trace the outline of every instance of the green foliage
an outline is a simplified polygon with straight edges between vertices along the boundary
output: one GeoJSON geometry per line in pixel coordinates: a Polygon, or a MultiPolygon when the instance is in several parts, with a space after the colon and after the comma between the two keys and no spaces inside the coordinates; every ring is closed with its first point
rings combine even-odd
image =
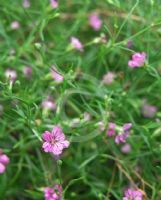
{"type": "Polygon", "coordinates": [[[31,0],[31,6],[27,9],[23,8],[21,0],[0,0],[0,103],[4,108],[0,117],[0,147],[10,158],[10,162],[5,173],[0,176],[0,200],[16,200],[43,199],[43,188],[62,182],[64,193],[64,200],[122,200],[124,189],[132,184],[145,192],[144,199],[161,200],[161,169],[160,165],[161,141],[161,59],[160,43],[161,31],[161,9],[160,0],[135,0],[92,0],[60,0],[58,9],[52,9],[48,0],[31,0]],[[46,130],[51,130],[54,124],[60,124],[66,136],[70,140],[71,144],[69,148],[65,150],[61,158],[62,163],[58,165],[54,157],[42,151],[42,133],[46,130]],[[106,131],[100,131],[99,121],[104,122],[106,130],[111,121],[121,126],[125,123],[129,122],[133,124],[132,130],[127,140],[131,147],[131,152],[124,154],[121,150],[122,145],[116,145],[112,138],[107,137],[106,131]],[[143,52],[147,52],[147,60],[145,66],[133,69],[129,68],[127,64],[134,52],[143,52]],[[141,109],[144,98],[151,105],[155,105],[158,110],[155,117],[151,118],[142,117],[141,109]],[[88,17],[93,12],[98,12],[104,24],[99,31],[95,31],[89,26],[88,17]],[[47,111],[42,108],[42,102],[50,94],[58,106],[55,111],[47,111]],[[58,85],[50,75],[51,65],[55,65],[59,73],[64,76],[64,81],[58,85]],[[78,37],[84,46],[84,51],[80,52],[70,46],[70,36],[78,37]],[[117,76],[111,85],[102,84],[102,76],[111,70],[117,76]],[[5,76],[5,71],[9,68],[17,70],[17,78],[13,85],[5,76]],[[31,66],[33,71],[31,78],[27,79],[23,73],[23,66],[31,66]],[[19,21],[20,29],[12,30],[10,26],[13,21],[19,21]],[[89,113],[91,117],[89,121],[84,119],[84,113],[89,113]],[[131,39],[133,43],[132,48],[127,48],[127,43],[131,39]],[[107,41],[104,43],[100,42],[104,35],[107,41]]]}

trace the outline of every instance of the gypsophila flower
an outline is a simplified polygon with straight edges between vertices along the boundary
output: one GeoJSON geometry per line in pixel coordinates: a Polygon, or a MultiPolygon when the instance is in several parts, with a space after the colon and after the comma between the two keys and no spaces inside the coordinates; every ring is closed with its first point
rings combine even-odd
{"type": "Polygon", "coordinates": [[[142,52],[143,53],[136,53],[132,55],[132,60],[129,61],[128,64],[129,67],[134,68],[143,66],[145,63],[146,57],[146,53],[142,52]]]}
{"type": "Polygon", "coordinates": [[[22,4],[24,8],[29,8],[30,6],[30,1],[28,0],[23,0],[23,4],[22,4]]]}
{"type": "Polygon", "coordinates": [[[124,200],[142,200],[143,199],[143,195],[141,191],[137,190],[127,189],[125,192],[123,199],[124,200]]]}
{"type": "Polygon", "coordinates": [[[45,200],[61,200],[62,198],[62,186],[57,184],[52,188],[48,187],[47,186],[44,190],[44,194],[45,200]]]}
{"type": "Polygon", "coordinates": [[[5,72],[5,74],[6,78],[10,80],[12,82],[14,82],[16,80],[17,76],[17,72],[16,71],[11,69],[7,69],[5,72]]]}
{"type": "Polygon", "coordinates": [[[2,152],[2,150],[0,150],[0,174],[4,173],[6,169],[6,167],[9,163],[9,157],[2,152]]]}
{"type": "Polygon", "coordinates": [[[56,109],[56,105],[51,96],[49,96],[42,102],[42,106],[44,109],[51,110],[55,110],[56,109]]]}
{"type": "Polygon", "coordinates": [[[93,14],[89,16],[89,23],[92,28],[96,31],[97,31],[101,28],[102,24],[102,22],[99,16],[100,15],[94,14],[93,14]]]}
{"type": "Polygon", "coordinates": [[[102,81],[104,84],[108,84],[108,85],[112,84],[116,76],[116,74],[112,72],[108,72],[108,73],[104,75],[102,81]]]}
{"type": "Polygon", "coordinates": [[[125,144],[124,144],[121,148],[122,153],[126,154],[130,152],[131,150],[131,145],[127,143],[125,144]]]}
{"type": "Polygon", "coordinates": [[[147,118],[152,118],[156,115],[157,109],[157,107],[152,105],[151,105],[146,104],[142,106],[142,115],[147,118]]]}
{"type": "Polygon", "coordinates": [[[111,137],[114,136],[115,138],[114,140],[116,144],[123,143],[127,142],[126,141],[126,139],[129,135],[129,130],[131,129],[132,125],[131,123],[126,123],[121,127],[118,126],[114,123],[110,122],[109,125],[107,132],[107,136],[111,137]]]}
{"type": "Polygon", "coordinates": [[[68,140],[66,139],[64,134],[62,130],[59,126],[54,126],[53,130],[51,132],[47,131],[44,132],[42,137],[44,141],[43,146],[42,146],[45,152],[53,153],[56,156],[58,156],[63,153],[62,152],[64,148],[68,148],[70,144],[68,140]]]}
{"type": "Polygon", "coordinates": [[[32,74],[32,68],[28,66],[24,66],[23,71],[24,76],[28,79],[30,79],[32,74]]]}
{"type": "Polygon", "coordinates": [[[20,25],[18,21],[13,21],[11,24],[11,29],[15,30],[18,29],[19,29],[20,25]]]}
{"type": "Polygon", "coordinates": [[[79,39],[73,36],[73,38],[72,36],[70,42],[71,40],[71,44],[73,47],[74,48],[80,51],[83,51],[83,46],[79,39]]]}
{"type": "Polygon", "coordinates": [[[54,80],[59,83],[63,81],[64,79],[64,77],[59,73],[57,71],[56,67],[53,65],[51,69],[51,74],[54,80]]]}
{"type": "Polygon", "coordinates": [[[111,137],[111,136],[115,135],[116,131],[115,132],[116,124],[111,122],[110,121],[109,126],[107,131],[107,135],[111,137]]]}
{"type": "Polygon", "coordinates": [[[50,5],[51,3],[52,8],[54,8],[54,9],[58,7],[58,0],[50,0],[50,5]]]}

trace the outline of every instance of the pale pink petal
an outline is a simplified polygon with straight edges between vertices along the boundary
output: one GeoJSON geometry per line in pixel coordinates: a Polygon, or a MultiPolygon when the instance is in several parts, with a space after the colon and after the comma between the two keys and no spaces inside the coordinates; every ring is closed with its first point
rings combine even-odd
{"type": "Polygon", "coordinates": [[[44,142],[42,146],[42,148],[43,148],[45,152],[52,152],[52,148],[53,148],[52,144],[48,143],[49,142],[44,142]]]}
{"type": "Polygon", "coordinates": [[[129,130],[132,126],[132,124],[130,123],[126,123],[123,125],[123,129],[126,131],[129,130]]]}
{"type": "Polygon", "coordinates": [[[7,165],[9,162],[9,157],[7,155],[3,154],[1,155],[0,156],[0,163],[4,164],[2,165],[7,165]]]}
{"type": "Polygon", "coordinates": [[[64,142],[60,142],[62,143],[64,148],[68,148],[70,144],[71,143],[67,140],[62,141],[64,142]]]}
{"type": "Polygon", "coordinates": [[[0,165],[0,174],[4,173],[6,168],[5,165],[4,166],[1,162],[0,165]]]}
{"type": "Polygon", "coordinates": [[[42,138],[44,138],[42,139],[48,142],[51,142],[53,138],[51,133],[49,131],[45,131],[43,134],[42,138]]]}

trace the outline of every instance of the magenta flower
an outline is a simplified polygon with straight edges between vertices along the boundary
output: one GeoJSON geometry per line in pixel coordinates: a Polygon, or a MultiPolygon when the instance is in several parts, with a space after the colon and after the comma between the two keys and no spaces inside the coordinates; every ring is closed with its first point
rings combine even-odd
{"type": "Polygon", "coordinates": [[[89,23],[94,30],[97,31],[101,28],[102,24],[102,22],[98,15],[97,14],[93,14],[89,16],[89,23]]]}
{"type": "Polygon", "coordinates": [[[54,80],[59,83],[63,81],[64,79],[64,77],[59,73],[57,71],[54,65],[53,65],[51,69],[51,74],[54,80]]]}
{"type": "Polygon", "coordinates": [[[123,130],[126,131],[127,131],[132,128],[132,124],[130,123],[125,123],[123,126],[123,130]]]}
{"type": "Polygon", "coordinates": [[[30,79],[32,74],[32,68],[28,66],[24,66],[23,71],[24,76],[28,79],[30,79]]]}
{"type": "Polygon", "coordinates": [[[47,110],[55,110],[56,109],[56,105],[52,98],[49,96],[42,102],[42,107],[47,110]]]}
{"type": "Polygon", "coordinates": [[[83,46],[79,39],[75,37],[71,37],[71,44],[73,47],[74,48],[80,50],[78,51],[83,51],[83,46]]]}
{"type": "Polygon", "coordinates": [[[58,156],[63,153],[62,152],[64,148],[68,148],[70,144],[68,140],[65,139],[65,137],[64,133],[63,133],[61,128],[58,126],[54,126],[53,130],[51,131],[53,132],[46,131],[44,132],[42,137],[44,141],[43,146],[42,146],[45,152],[49,152],[55,154],[53,155],[58,156]]]}
{"type": "Polygon", "coordinates": [[[110,122],[108,127],[107,134],[110,138],[111,136],[115,135],[116,131],[115,132],[116,126],[116,124],[111,122],[110,122]]]}
{"type": "Polygon", "coordinates": [[[127,142],[126,141],[126,139],[129,135],[129,130],[131,129],[132,125],[131,123],[126,123],[121,127],[118,126],[114,123],[110,122],[109,125],[107,132],[107,137],[108,135],[110,137],[115,136],[115,140],[114,138],[116,144],[123,143],[127,142]]]}
{"type": "Polygon", "coordinates": [[[62,198],[62,186],[57,184],[52,188],[48,187],[47,186],[44,190],[44,194],[45,200],[61,200],[62,198]]]}
{"type": "Polygon", "coordinates": [[[129,136],[129,132],[124,132],[120,134],[120,132],[115,138],[115,143],[117,144],[121,143],[125,143],[126,142],[126,138],[129,136]]]}
{"type": "Polygon", "coordinates": [[[115,138],[115,143],[117,144],[121,143],[125,143],[126,141],[126,139],[129,135],[129,130],[131,129],[132,125],[131,123],[125,123],[122,128],[118,131],[118,134],[115,138]]]}
{"type": "Polygon", "coordinates": [[[123,198],[123,200],[142,200],[143,199],[143,195],[141,191],[137,190],[128,189],[126,190],[124,195],[125,195],[123,198]]]}
{"type": "Polygon", "coordinates": [[[136,53],[132,55],[132,61],[131,59],[128,63],[128,66],[132,68],[139,67],[143,66],[145,63],[146,57],[146,53],[142,52],[143,53],[136,53]]]}
{"type": "Polygon", "coordinates": [[[109,84],[108,85],[112,84],[116,76],[116,74],[112,72],[109,72],[103,76],[103,80],[101,81],[105,84],[109,84]]]}
{"type": "Polygon", "coordinates": [[[142,113],[144,117],[151,118],[152,118],[156,115],[157,109],[157,107],[155,106],[150,105],[146,104],[144,105],[143,105],[142,109],[142,113]]]}
{"type": "Polygon", "coordinates": [[[2,150],[0,150],[0,174],[4,173],[6,169],[6,167],[9,163],[9,159],[7,155],[3,154],[2,150]]]}
{"type": "Polygon", "coordinates": [[[58,0],[50,0],[50,5],[51,3],[52,8],[54,8],[54,9],[58,7],[58,0]]]}
{"type": "Polygon", "coordinates": [[[11,24],[11,29],[15,30],[18,29],[19,29],[20,25],[18,21],[13,21],[11,24]]]}
{"type": "Polygon", "coordinates": [[[30,6],[30,1],[28,0],[23,0],[23,4],[22,4],[24,8],[29,8],[30,6]]]}
{"type": "Polygon", "coordinates": [[[11,69],[7,69],[5,73],[6,78],[8,78],[12,83],[16,80],[17,76],[17,72],[16,71],[11,69]]]}
{"type": "Polygon", "coordinates": [[[130,144],[127,143],[123,145],[121,149],[122,153],[125,153],[126,154],[130,152],[131,151],[131,147],[130,144]]]}

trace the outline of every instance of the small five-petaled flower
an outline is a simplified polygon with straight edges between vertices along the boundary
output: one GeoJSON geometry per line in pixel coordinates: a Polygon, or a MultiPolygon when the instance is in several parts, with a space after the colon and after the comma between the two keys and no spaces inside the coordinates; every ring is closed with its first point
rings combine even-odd
{"type": "Polygon", "coordinates": [[[44,132],[42,137],[44,141],[43,146],[42,146],[44,151],[47,152],[49,152],[55,155],[56,156],[57,156],[61,155],[64,148],[68,148],[70,144],[70,142],[66,139],[64,134],[62,130],[59,126],[54,126],[53,130],[51,132],[47,131],[44,132]]]}

